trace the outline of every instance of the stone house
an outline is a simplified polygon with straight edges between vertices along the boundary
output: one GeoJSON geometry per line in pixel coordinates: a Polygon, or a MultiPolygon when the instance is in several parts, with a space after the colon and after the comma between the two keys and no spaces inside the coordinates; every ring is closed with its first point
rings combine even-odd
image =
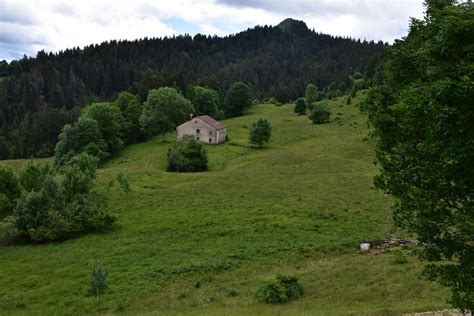
{"type": "Polygon", "coordinates": [[[194,137],[195,140],[202,143],[217,144],[225,142],[226,138],[226,128],[223,124],[209,116],[203,115],[194,118],[180,125],[176,129],[176,134],[177,140],[179,140],[186,136],[194,137]]]}

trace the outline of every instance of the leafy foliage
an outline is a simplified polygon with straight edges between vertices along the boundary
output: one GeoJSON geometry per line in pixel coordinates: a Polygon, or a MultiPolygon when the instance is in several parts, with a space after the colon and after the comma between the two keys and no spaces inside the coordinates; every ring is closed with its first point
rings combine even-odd
{"type": "Polygon", "coordinates": [[[81,117],[97,121],[103,139],[107,145],[106,152],[111,156],[112,156],[119,152],[123,147],[122,135],[123,131],[124,121],[123,117],[118,107],[110,103],[93,103],[82,110],[81,117]]]}
{"type": "Polygon", "coordinates": [[[59,141],[55,149],[55,157],[54,164],[58,167],[65,165],[75,156],[83,152],[85,152],[92,156],[97,157],[99,161],[103,161],[110,155],[107,151],[107,144],[102,135],[99,124],[97,121],[87,118],[80,118],[74,125],[65,125],[62,132],[59,137],[59,141]]]}
{"type": "Polygon", "coordinates": [[[107,274],[102,268],[100,265],[96,265],[93,270],[92,273],[91,278],[88,289],[88,295],[92,296],[96,296],[100,299],[101,295],[105,293],[108,288],[107,279],[106,281],[107,275],[107,274]]]}
{"type": "Polygon", "coordinates": [[[174,172],[195,172],[204,171],[208,169],[208,162],[207,153],[204,147],[201,143],[196,142],[193,138],[185,138],[177,143],[169,149],[167,154],[168,164],[167,170],[174,172]]]}
{"type": "Polygon", "coordinates": [[[250,131],[249,139],[250,143],[259,146],[257,147],[261,147],[270,140],[272,132],[272,128],[270,123],[267,119],[259,118],[256,123],[254,123],[250,131]]]}
{"type": "Polygon", "coordinates": [[[296,113],[299,115],[305,115],[306,113],[307,106],[305,100],[306,99],[300,98],[296,101],[294,109],[294,113],[296,113]]]}
{"type": "Polygon", "coordinates": [[[294,276],[290,276],[279,274],[275,280],[271,280],[266,282],[256,293],[256,297],[259,302],[274,304],[281,303],[285,303],[292,300],[299,298],[304,295],[304,290],[302,286],[298,283],[298,279],[294,276]]]}
{"type": "Polygon", "coordinates": [[[123,137],[122,137],[124,144],[132,144],[137,142],[142,139],[142,134],[140,128],[140,124],[139,119],[142,111],[142,107],[139,101],[136,96],[128,92],[121,92],[117,98],[114,103],[120,111],[123,118],[123,124],[122,129],[123,137]]]}
{"type": "Polygon", "coordinates": [[[429,1],[427,5],[425,20],[412,20],[409,35],[396,43],[389,51],[384,84],[372,91],[365,106],[368,110],[371,122],[379,139],[377,146],[377,157],[382,171],[375,181],[377,186],[395,197],[394,218],[398,225],[416,234],[423,245],[421,259],[430,262],[426,267],[425,273],[432,279],[436,279],[452,289],[451,304],[462,309],[474,309],[474,198],[474,171],[472,167],[474,159],[474,83],[473,71],[474,57],[473,35],[474,31],[474,9],[471,3],[455,5],[453,1],[429,1]]]}
{"type": "Polygon", "coordinates": [[[311,105],[316,102],[320,100],[318,89],[314,84],[311,83],[307,85],[305,93],[305,99],[307,104],[311,105]]]}
{"type": "Polygon", "coordinates": [[[20,196],[21,190],[20,185],[19,187],[18,179],[11,168],[0,164],[0,214],[7,213],[11,212],[16,203],[20,196]]]}
{"type": "Polygon", "coordinates": [[[124,193],[128,193],[132,191],[131,190],[127,177],[121,172],[117,174],[117,180],[119,183],[119,184],[124,192],[124,193]]]}
{"type": "Polygon", "coordinates": [[[227,117],[232,117],[241,116],[246,110],[250,108],[252,104],[252,100],[249,86],[242,82],[237,82],[232,85],[227,93],[225,101],[225,113],[227,117]]]}
{"type": "Polygon", "coordinates": [[[30,184],[24,190],[14,209],[13,215],[4,222],[2,235],[6,236],[5,231],[9,232],[9,241],[29,240],[35,242],[42,242],[60,240],[70,237],[76,234],[108,226],[115,220],[114,216],[108,212],[105,196],[94,191],[97,159],[83,153],[71,159],[68,165],[62,169],[62,175],[60,176],[47,167],[30,164],[21,172],[23,180],[28,179],[34,180],[34,185],[30,184]]]}
{"type": "Polygon", "coordinates": [[[192,86],[187,89],[186,97],[191,101],[195,110],[195,115],[208,115],[217,119],[221,119],[224,118],[224,114],[221,108],[219,95],[217,91],[206,87],[196,86],[192,86]]]}
{"type": "Polygon", "coordinates": [[[330,111],[327,106],[323,103],[316,103],[318,104],[314,105],[308,116],[314,124],[320,124],[329,122],[330,116],[330,111]]]}
{"type": "Polygon", "coordinates": [[[140,120],[142,132],[149,137],[153,136],[159,133],[165,133],[173,129],[180,124],[186,121],[194,111],[193,104],[188,100],[174,88],[165,87],[154,90],[150,90],[147,100],[144,105],[140,120]]]}
{"type": "Polygon", "coordinates": [[[20,170],[19,177],[19,184],[24,190],[28,192],[37,191],[41,190],[43,184],[44,178],[48,176],[53,174],[53,171],[50,165],[45,163],[45,164],[34,163],[32,160],[27,165],[27,166],[20,170]]]}
{"type": "MultiPolygon", "coordinates": [[[[74,122],[83,106],[98,101],[109,101],[121,91],[128,90],[137,97],[140,103],[146,101],[149,90],[166,86],[175,87],[182,91],[191,85],[205,86],[214,89],[222,96],[233,82],[241,81],[250,84],[254,98],[276,97],[280,102],[288,102],[302,96],[309,81],[317,84],[321,91],[329,89],[329,85],[334,82],[332,96],[342,93],[337,91],[339,82],[351,85],[349,76],[356,72],[366,73],[366,77],[378,73],[380,59],[373,58],[369,70],[365,71],[366,66],[374,53],[380,52],[385,46],[382,42],[376,43],[326,35],[310,31],[302,21],[287,20],[276,26],[259,26],[227,37],[212,37],[198,34],[193,37],[187,35],[161,38],[147,38],[131,41],[110,41],[79,48],[65,49],[56,54],[39,51],[35,58],[24,57],[18,60],[0,62],[0,135],[5,137],[9,146],[9,157],[51,156],[64,125],[74,122]]],[[[133,142],[125,139],[125,143],[133,142]]]]}

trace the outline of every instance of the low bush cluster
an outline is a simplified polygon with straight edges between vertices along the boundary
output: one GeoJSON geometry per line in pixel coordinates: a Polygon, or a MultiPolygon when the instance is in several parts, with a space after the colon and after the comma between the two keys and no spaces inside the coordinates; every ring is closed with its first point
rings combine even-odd
{"type": "Polygon", "coordinates": [[[327,106],[323,103],[317,103],[313,105],[313,107],[308,115],[308,116],[314,124],[320,124],[329,122],[330,116],[330,112],[327,106]]]}
{"type": "Polygon", "coordinates": [[[296,102],[294,108],[294,113],[298,114],[299,115],[306,115],[307,105],[304,98],[298,98],[296,102]]]}
{"type": "MultiPolygon", "coordinates": [[[[20,193],[18,197],[1,188],[1,195],[10,196],[6,203],[2,200],[0,208],[5,209],[6,214],[9,214],[0,225],[0,240],[7,243],[24,241],[37,242],[45,242],[65,239],[73,235],[104,227],[113,223],[115,219],[114,215],[109,212],[106,199],[104,195],[94,190],[96,173],[97,159],[85,153],[72,158],[67,166],[58,171],[51,168],[47,164],[29,163],[21,172],[15,183],[20,187],[20,193]]],[[[9,170],[7,174],[7,181],[13,172],[9,170]]],[[[3,175],[0,179],[0,183],[4,182],[3,175]]]]}
{"type": "Polygon", "coordinates": [[[268,281],[257,291],[256,296],[257,300],[260,302],[272,304],[284,303],[298,298],[302,297],[304,293],[303,287],[298,283],[298,279],[294,276],[290,276],[279,274],[276,279],[268,281]]]}
{"type": "Polygon", "coordinates": [[[167,155],[168,163],[167,170],[173,172],[195,172],[206,171],[208,168],[208,160],[207,153],[203,145],[197,142],[192,138],[186,138],[176,143],[174,146],[169,148],[167,155]]]}

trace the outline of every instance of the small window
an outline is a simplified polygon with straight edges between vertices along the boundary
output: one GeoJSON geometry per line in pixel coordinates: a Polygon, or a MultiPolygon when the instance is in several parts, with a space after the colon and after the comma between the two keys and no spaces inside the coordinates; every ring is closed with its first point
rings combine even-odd
{"type": "Polygon", "coordinates": [[[193,122],[196,124],[199,122],[196,120],[193,122]]]}
{"type": "Polygon", "coordinates": [[[209,130],[209,136],[212,137],[213,133],[212,134],[212,130],[209,130]]]}
{"type": "Polygon", "coordinates": [[[200,129],[196,129],[196,133],[199,134],[200,134],[200,129]]]}
{"type": "Polygon", "coordinates": [[[212,138],[209,138],[209,143],[212,143],[212,138]]]}

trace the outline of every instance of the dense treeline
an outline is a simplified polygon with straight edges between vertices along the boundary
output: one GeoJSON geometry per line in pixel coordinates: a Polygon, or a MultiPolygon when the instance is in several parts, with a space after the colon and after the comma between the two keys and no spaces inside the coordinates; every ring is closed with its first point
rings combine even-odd
{"type": "Polygon", "coordinates": [[[78,108],[95,101],[111,101],[121,91],[127,90],[138,96],[140,103],[145,102],[149,90],[170,85],[184,92],[189,85],[199,85],[214,88],[223,99],[223,93],[233,82],[242,81],[252,86],[252,94],[254,98],[275,97],[283,103],[303,95],[307,84],[314,83],[321,89],[331,90],[333,94],[340,94],[351,88],[352,83],[350,75],[375,72],[379,61],[375,59],[368,63],[372,56],[383,49],[384,44],[355,40],[316,33],[307,29],[304,23],[288,20],[279,27],[259,26],[237,34],[220,38],[201,35],[144,39],[132,41],[112,41],[80,48],[67,49],[56,54],[40,51],[35,58],[24,58],[10,62],[0,62],[0,159],[52,155],[61,127],[76,120],[79,114],[78,108]]]}

